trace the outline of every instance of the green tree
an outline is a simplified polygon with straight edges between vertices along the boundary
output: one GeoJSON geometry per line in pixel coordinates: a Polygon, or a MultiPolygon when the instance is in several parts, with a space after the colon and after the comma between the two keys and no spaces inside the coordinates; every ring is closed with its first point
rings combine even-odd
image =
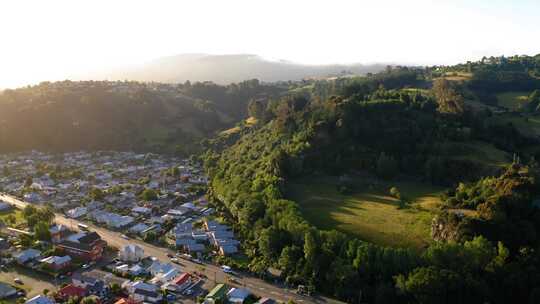
{"type": "Polygon", "coordinates": [[[152,189],[146,188],[141,194],[141,199],[145,200],[146,201],[151,201],[156,200],[158,196],[156,191],[152,189]]]}
{"type": "Polygon", "coordinates": [[[377,175],[382,178],[386,179],[390,179],[394,177],[398,171],[398,165],[397,161],[395,161],[393,157],[389,156],[388,156],[383,152],[382,152],[379,157],[377,161],[376,167],[377,175]]]}
{"type": "Polygon", "coordinates": [[[49,229],[49,225],[45,222],[39,221],[41,222],[36,223],[33,229],[34,229],[34,234],[36,239],[44,241],[50,241],[51,239],[51,235],[49,229]]]}

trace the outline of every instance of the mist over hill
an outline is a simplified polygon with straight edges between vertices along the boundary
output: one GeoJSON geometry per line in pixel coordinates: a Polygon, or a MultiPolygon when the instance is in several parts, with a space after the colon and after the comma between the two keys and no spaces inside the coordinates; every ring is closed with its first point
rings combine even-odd
{"type": "Polygon", "coordinates": [[[381,71],[386,64],[375,64],[365,65],[361,64],[339,65],[306,65],[293,63],[285,61],[270,61],[256,55],[246,54],[222,55],[194,54],[182,54],[174,56],[164,57],[135,67],[119,70],[105,75],[106,78],[114,80],[125,79],[140,81],[152,81],[172,83],[190,81],[210,81],[220,84],[227,84],[252,79],[257,79],[267,82],[298,80],[309,78],[322,78],[341,75],[362,74],[381,71]]]}

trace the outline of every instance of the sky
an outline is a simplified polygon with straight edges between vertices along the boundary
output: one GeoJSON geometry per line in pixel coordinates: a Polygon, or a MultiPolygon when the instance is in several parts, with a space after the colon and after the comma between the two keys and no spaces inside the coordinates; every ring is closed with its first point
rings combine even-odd
{"type": "Polygon", "coordinates": [[[47,80],[60,80],[147,62],[161,57],[187,53],[230,54],[256,54],[271,60],[284,60],[307,64],[352,63],[392,63],[422,65],[451,64],[488,56],[540,53],[540,0],[455,0],[451,1],[403,0],[334,0],[328,1],[306,0],[178,0],[174,1],[156,0],[141,1],[101,0],[0,0],[0,88],[15,87],[47,80]]]}

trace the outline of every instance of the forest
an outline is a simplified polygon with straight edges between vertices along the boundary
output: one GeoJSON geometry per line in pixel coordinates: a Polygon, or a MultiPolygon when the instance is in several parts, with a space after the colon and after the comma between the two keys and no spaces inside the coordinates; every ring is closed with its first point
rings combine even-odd
{"type": "MultiPolygon", "coordinates": [[[[281,269],[283,278],[291,285],[303,284],[316,291],[353,303],[536,303],[540,301],[539,248],[540,211],[538,207],[538,136],[522,132],[515,124],[507,122],[506,115],[535,115],[530,113],[514,114],[492,103],[489,86],[501,84],[505,90],[532,90],[540,88],[536,79],[537,57],[499,59],[461,66],[421,68],[394,67],[377,74],[334,81],[320,81],[298,86],[282,99],[265,102],[251,101],[247,113],[258,121],[256,127],[241,127],[238,136],[228,134],[207,142],[205,162],[211,181],[211,194],[217,207],[226,214],[244,240],[244,248],[250,258],[249,270],[264,276],[268,266],[281,269]],[[362,191],[346,177],[360,173],[377,180],[392,181],[412,180],[445,187],[431,227],[432,242],[420,251],[405,247],[392,247],[369,242],[336,230],[322,230],[306,220],[298,203],[288,195],[290,186],[297,177],[318,176],[341,176],[340,192],[362,191]],[[487,147],[504,156],[497,163],[484,156],[474,156],[475,147],[487,147]],[[463,68],[469,68],[467,76],[455,77],[463,68]],[[528,64],[514,64],[516,59],[528,64]],[[493,78],[483,72],[501,76],[493,78]]],[[[408,202],[402,198],[399,208],[406,209],[408,202]]],[[[399,197],[399,191],[395,188],[391,194],[399,197]]]]}

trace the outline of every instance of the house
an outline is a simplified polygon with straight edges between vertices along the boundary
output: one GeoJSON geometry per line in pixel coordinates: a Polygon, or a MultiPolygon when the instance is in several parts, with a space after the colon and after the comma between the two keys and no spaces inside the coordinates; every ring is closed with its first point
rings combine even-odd
{"type": "Polygon", "coordinates": [[[59,289],[57,292],[57,299],[61,301],[66,301],[71,298],[81,298],[85,297],[88,293],[87,289],[71,284],[69,284],[64,287],[59,289]]]}
{"type": "Polygon", "coordinates": [[[67,216],[71,218],[79,218],[87,214],[88,209],[85,207],[76,207],[76,208],[68,210],[66,213],[67,216]]]}
{"type": "Polygon", "coordinates": [[[127,262],[137,262],[141,260],[144,256],[144,252],[143,248],[137,245],[133,244],[128,244],[121,248],[121,249],[118,254],[120,260],[127,262]]]}
{"type": "Polygon", "coordinates": [[[17,293],[17,289],[6,283],[2,282],[0,282],[0,299],[8,298],[9,297],[13,296],[17,293]]]}
{"type": "Polygon", "coordinates": [[[227,294],[228,302],[230,303],[234,303],[241,304],[251,295],[250,291],[244,288],[232,288],[227,294]]]}
{"type": "Polygon", "coordinates": [[[218,284],[207,294],[205,298],[205,302],[211,303],[215,303],[224,300],[226,296],[227,292],[229,288],[224,284],[218,284]]]}
{"type": "Polygon", "coordinates": [[[0,212],[3,212],[11,209],[12,207],[12,205],[8,203],[1,201],[0,202],[0,212]]]}
{"type": "Polygon", "coordinates": [[[54,304],[55,302],[51,299],[43,295],[38,295],[26,301],[25,304],[54,304]]]}
{"type": "Polygon", "coordinates": [[[205,246],[202,244],[197,243],[193,244],[189,244],[186,246],[185,247],[186,251],[188,251],[191,255],[191,253],[204,252],[205,250],[205,246]]]}
{"type": "Polygon", "coordinates": [[[39,261],[43,264],[43,265],[55,271],[58,271],[70,266],[72,261],[71,257],[66,255],[66,256],[61,257],[57,256],[50,256],[39,261]]]}
{"type": "Polygon", "coordinates": [[[268,298],[264,297],[266,298],[262,298],[258,300],[255,304],[274,304],[276,303],[275,300],[271,299],[272,298],[268,298]]]}
{"type": "Polygon", "coordinates": [[[224,245],[219,247],[219,254],[223,256],[226,256],[234,254],[238,252],[238,249],[236,245],[224,245]]]}
{"type": "Polygon", "coordinates": [[[139,223],[129,229],[129,231],[130,233],[139,234],[149,228],[149,226],[143,223],[139,223]]]}
{"type": "Polygon", "coordinates": [[[79,233],[72,235],[55,245],[58,249],[74,257],[87,261],[94,261],[99,260],[102,256],[105,248],[107,244],[96,232],[92,232],[88,233],[79,233]]]}
{"type": "Polygon", "coordinates": [[[121,298],[115,302],[113,303],[116,304],[141,304],[142,302],[134,300],[135,299],[129,298],[121,298]]]}
{"type": "Polygon", "coordinates": [[[28,249],[20,252],[14,255],[14,257],[19,264],[24,264],[30,261],[38,259],[42,253],[38,250],[34,249],[28,249]]]}
{"type": "Polygon", "coordinates": [[[161,293],[156,285],[152,284],[145,283],[141,281],[132,282],[128,281],[121,286],[126,289],[132,299],[138,302],[144,302],[155,303],[159,302],[163,299],[161,293]]]}
{"type": "Polygon", "coordinates": [[[75,272],[72,277],[72,285],[82,288],[86,289],[89,294],[97,295],[102,296],[106,296],[107,292],[107,285],[103,279],[87,275],[89,274],[87,273],[82,274],[75,272]]]}
{"type": "Polygon", "coordinates": [[[151,213],[151,209],[150,208],[142,207],[136,207],[132,209],[132,212],[139,215],[149,215],[151,213]]]}
{"type": "Polygon", "coordinates": [[[61,241],[66,235],[69,231],[65,225],[62,225],[58,224],[60,225],[53,225],[49,230],[51,237],[53,243],[57,243],[61,241]]]}
{"type": "Polygon", "coordinates": [[[189,273],[185,272],[187,273],[183,273],[171,282],[177,286],[177,290],[182,291],[191,285],[193,281],[193,277],[189,273]]]}

